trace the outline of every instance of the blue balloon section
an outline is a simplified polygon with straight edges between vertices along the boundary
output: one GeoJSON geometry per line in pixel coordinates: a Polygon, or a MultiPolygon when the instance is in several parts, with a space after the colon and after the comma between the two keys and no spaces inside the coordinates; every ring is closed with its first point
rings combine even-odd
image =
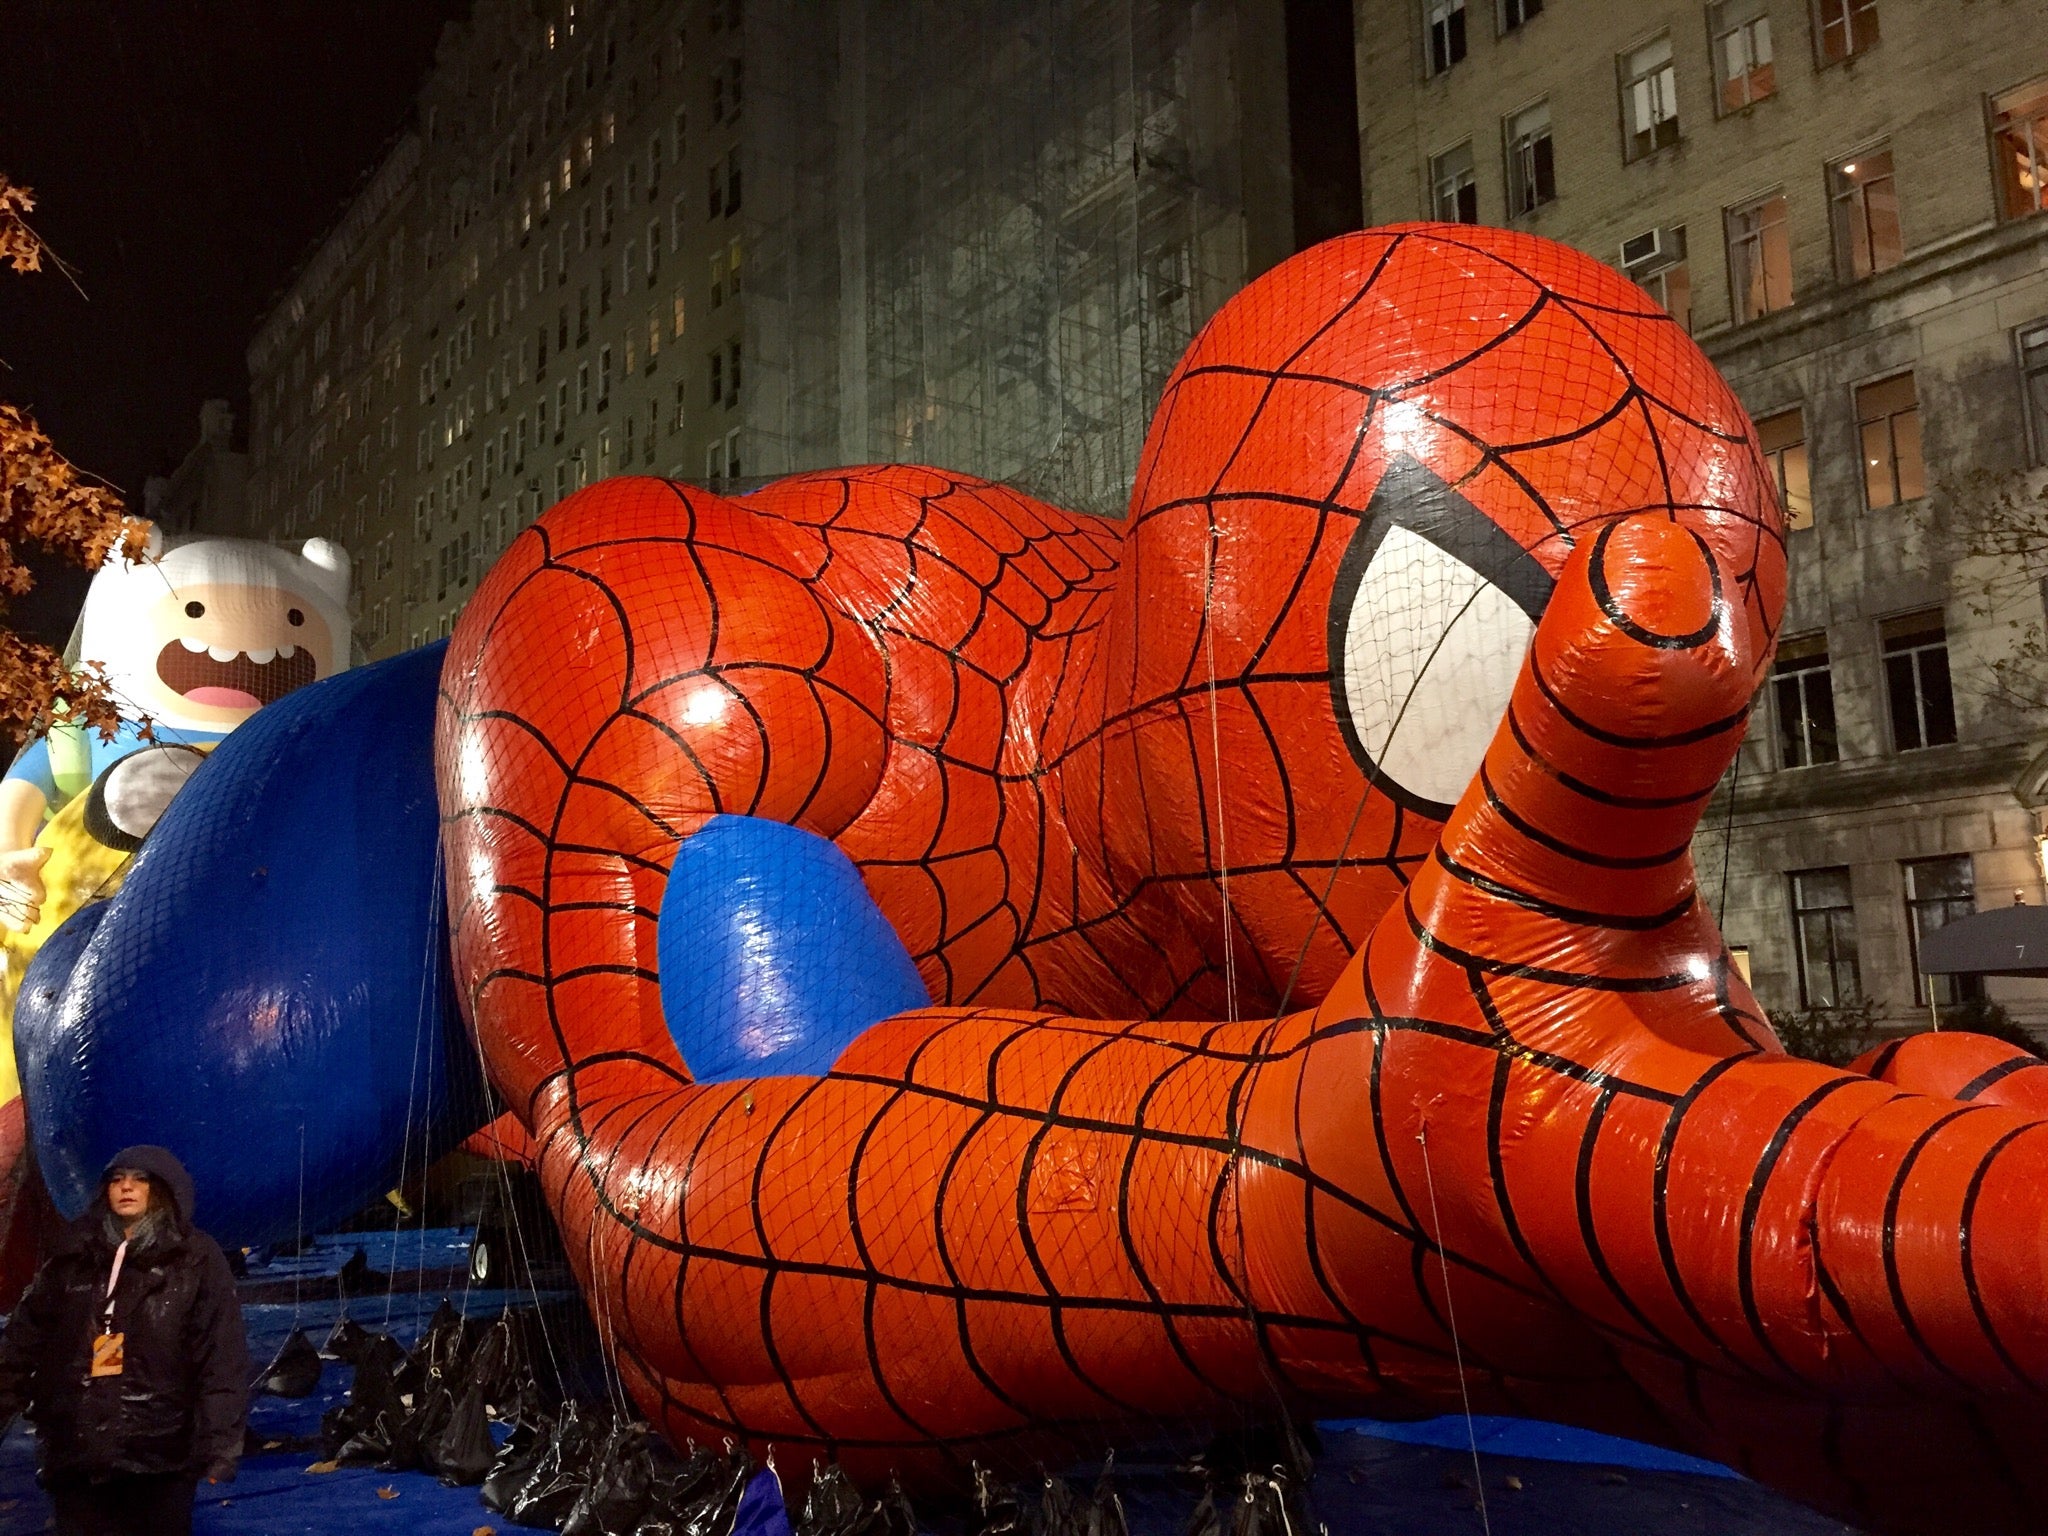
{"type": "Polygon", "coordinates": [[[874,902],[853,863],[831,841],[783,823],[735,815],[715,816],[679,846],[662,900],[657,939],[662,1004],[668,1028],[694,1078],[704,1083],[764,1075],[821,1075],[858,1033],[889,1015],[930,1005],[930,996],[902,942],[874,902]]]}
{"type": "Polygon", "coordinates": [[[226,1244],[258,1244],[325,1227],[359,1209],[483,1120],[477,1060],[453,1005],[432,756],[434,712],[443,643],[309,685],[264,708],[219,745],[172,802],[112,899],[83,909],[54,934],[26,974],[15,1041],[37,1158],[58,1209],[73,1216],[91,1199],[103,1161],[127,1143],[159,1143],[175,1150],[195,1178],[200,1223],[226,1244]]]}

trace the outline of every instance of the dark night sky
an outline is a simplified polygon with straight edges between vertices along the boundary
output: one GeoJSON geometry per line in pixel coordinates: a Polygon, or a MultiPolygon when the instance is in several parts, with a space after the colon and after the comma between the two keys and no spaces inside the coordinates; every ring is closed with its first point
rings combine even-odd
{"type": "MultiPolygon", "coordinates": [[[[0,49],[0,169],[38,193],[33,225],[76,271],[83,297],[58,272],[0,278],[0,396],[29,407],[63,453],[121,488],[139,511],[143,478],[174,465],[196,440],[199,404],[214,395],[233,400],[240,430],[246,419],[245,350],[256,321],[388,139],[406,120],[444,22],[468,12],[466,0],[12,0],[0,49]]],[[[34,597],[10,616],[23,629],[44,628],[34,597]]]]}

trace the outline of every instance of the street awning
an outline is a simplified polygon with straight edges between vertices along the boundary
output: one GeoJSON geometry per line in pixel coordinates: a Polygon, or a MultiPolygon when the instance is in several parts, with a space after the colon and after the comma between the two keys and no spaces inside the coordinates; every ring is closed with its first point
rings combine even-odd
{"type": "Polygon", "coordinates": [[[1918,966],[1923,973],[2004,976],[2048,977],[2048,906],[2014,906],[1976,913],[1950,922],[1922,938],[1918,966]]]}

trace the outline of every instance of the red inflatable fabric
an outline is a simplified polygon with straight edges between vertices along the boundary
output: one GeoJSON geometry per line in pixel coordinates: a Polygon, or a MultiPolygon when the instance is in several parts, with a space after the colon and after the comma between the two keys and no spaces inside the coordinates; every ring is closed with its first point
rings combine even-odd
{"type": "Polygon", "coordinates": [[[916,467],[799,475],[737,501],[650,479],[603,482],[554,509],[498,562],[459,625],[445,671],[439,748],[458,967],[493,1078],[533,1135],[548,1196],[628,1388],[667,1431],[840,1456],[859,1473],[959,1479],[973,1458],[1015,1467],[1168,1421],[1253,1409],[1317,1412],[1471,1408],[1558,1418],[1701,1451],[1876,1527],[2023,1530],[2048,1519],[2038,1384],[2048,1377],[2041,1222],[2048,1127],[2015,1110],[1928,1097],[1782,1055],[1695,885],[1690,842],[1771,657],[1785,581],[1781,522],[1751,430],[1734,398],[1679,327],[1608,267],[1542,239],[1478,228],[1407,225],[1333,240],[1273,270],[1224,307],[1166,385],[1125,524],[1074,517],[992,484],[916,467]],[[781,819],[838,842],[909,949],[938,1006],[878,1023],[823,1077],[695,1084],[662,1019],[654,924],[677,845],[718,812],[781,819]]]}

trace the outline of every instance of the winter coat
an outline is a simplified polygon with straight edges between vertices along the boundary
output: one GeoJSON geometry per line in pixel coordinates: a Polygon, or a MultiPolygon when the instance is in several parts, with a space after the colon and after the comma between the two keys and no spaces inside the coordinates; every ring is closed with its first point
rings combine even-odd
{"type": "Polygon", "coordinates": [[[217,1244],[191,1224],[194,1187],[176,1157],[159,1147],[132,1147],[115,1156],[107,1168],[139,1168],[169,1194],[174,1208],[153,1238],[139,1246],[131,1239],[115,1291],[112,1330],[124,1334],[124,1369],[119,1376],[89,1377],[92,1339],[102,1330],[108,1281],[119,1233],[102,1194],[57,1244],[0,1336],[0,1426],[25,1406],[40,1435],[43,1476],[179,1473],[231,1478],[244,1438],[251,1370],[233,1276],[217,1244]]]}

